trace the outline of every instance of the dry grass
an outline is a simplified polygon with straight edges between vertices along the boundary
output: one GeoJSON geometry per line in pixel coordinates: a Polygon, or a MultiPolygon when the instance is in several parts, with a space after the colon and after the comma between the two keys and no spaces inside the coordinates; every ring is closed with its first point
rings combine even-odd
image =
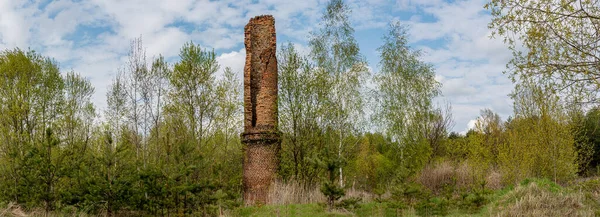
{"type": "MultiPolygon", "coordinates": [[[[372,202],[375,197],[375,195],[366,191],[353,188],[350,188],[346,190],[346,192],[345,196],[341,198],[341,200],[349,198],[361,198],[362,200],[362,202],[372,202]]],[[[385,194],[384,196],[381,197],[385,197],[385,194]]]]}
{"type": "MultiPolygon", "coordinates": [[[[62,217],[67,216],[78,217],[91,216],[83,212],[59,212],[55,211],[47,213],[43,208],[38,208],[30,209],[26,210],[17,204],[12,202],[5,206],[0,208],[0,217],[42,217],[40,216],[47,217],[62,217]]],[[[108,216],[105,214],[101,214],[97,216],[108,216]]]]}
{"type": "Polygon", "coordinates": [[[473,174],[471,166],[465,161],[465,162],[460,163],[455,169],[456,183],[456,187],[463,189],[468,189],[472,187],[474,182],[475,178],[473,174]]]}
{"type": "Polygon", "coordinates": [[[493,169],[489,171],[485,179],[486,180],[485,187],[492,190],[498,190],[502,188],[503,187],[502,182],[502,174],[497,170],[493,169]]]}
{"type": "Polygon", "coordinates": [[[0,216],[9,216],[22,217],[29,216],[22,210],[20,206],[12,202],[8,204],[7,207],[0,210],[0,216]]]}
{"type": "Polygon", "coordinates": [[[534,181],[525,186],[519,186],[500,198],[496,207],[490,210],[490,216],[593,216],[594,214],[591,208],[585,206],[584,202],[585,198],[582,193],[566,193],[561,191],[557,192],[553,192],[547,189],[540,187],[534,181]]]}
{"type": "Polygon", "coordinates": [[[320,191],[318,185],[314,186],[307,186],[295,180],[291,180],[287,182],[283,182],[278,180],[274,182],[271,186],[268,197],[268,204],[279,205],[300,204],[315,203],[322,202],[326,200],[322,193],[320,191]]]}
{"type": "MultiPolygon", "coordinates": [[[[300,182],[293,180],[285,182],[279,181],[275,181],[271,186],[268,197],[268,204],[277,205],[302,204],[317,203],[322,203],[327,200],[320,190],[320,185],[316,184],[312,185],[304,185],[300,182]]],[[[343,199],[354,197],[362,198],[362,202],[369,202],[373,200],[373,195],[365,191],[352,188],[348,188],[346,192],[345,196],[340,199],[343,199]]]]}
{"type": "Polygon", "coordinates": [[[417,177],[417,181],[424,186],[429,189],[435,194],[437,194],[442,191],[444,187],[450,185],[454,185],[455,168],[450,162],[446,161],[441,162],[436,164],[431,165],[427,165],[421,172],[419,176],[417,177]]]}
{"type": "MultiPolygon", "coordinates": [[[[459,189],[471,189],[475,187],[479,187],[476,182],[478,179],[474,173],[473,167],[469,163],[465,161],[458,164],[455,164],[450,161],[443,161],[427,165],[419,174],[417,177],[417,182],[421,184],[430,190],[435,194],[439,194],[443,190],[445,186],[453,186],[459,189]]],[[[492,190],[497,190],[504,187],[501,182],[502,175],[498,170],[490,169],[485,176],[485,187],[492,190]]]]}

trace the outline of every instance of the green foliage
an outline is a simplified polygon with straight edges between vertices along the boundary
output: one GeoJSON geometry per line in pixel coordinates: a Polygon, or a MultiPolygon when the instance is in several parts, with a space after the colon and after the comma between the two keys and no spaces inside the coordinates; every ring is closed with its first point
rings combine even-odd
{"type": "Polygon", "coordinates": [[[417,212],[418,215],[422,216],[426,216],[447,215],[448,211],[449,201],[444,198],[435,197],[425,200],[423,200],[417,204],[416,208],[417,212]]]}
{"type": "Polygon", "coordinates": [[[53,186],[57,184],[64,153],[58,146],[60,140],[53,130],[57,127],[61,117],[65,90],[63,77],[60,75],[57,64],[52,60],[43,57],[33,51],[24,52],[18,49],[3,51],[0,55],[0,84],[3,88],[0,92],[0,127],[2,134],[0,141],[0,160],[0,173],[4,174],[1,179],[3,200],[11,200],[31,207],[44,205],[46,210],[53,210],[55,205],[56,193],[53,186]]]}
{"type": "Polygon", "coordinates": [[[381,69],[379,74],[375,79],[378,86],[379,99],[381,106],[376,116],[382,123],[386,132],[396,140],[406,140],[411,137],[414,140],[418,140],[422,137],[426,137],[426,130],[429,123],[432,119],[433,112],[432,99],[440,93],[439,89],[441,85],[434,79],[435,75],[433,67],[420,60],[421,54],[420,50],[414,50],[408,46],[408,41],[407,28],[397,22],[390,25],[389,33],[384,38],[384,44],[378,49],[381,59],[380,63],[381,69]]]}
{"type": "Polygon", "coordinates": [[[470,169],[474,170],[472,171],[479,180],[483,180],[488,170],[493,165],[493,160],[496,156],[493,155],[489,143],[486,143],[486,138],[488,138],[488,135],[475,131],[473,131],[467,135],[467,154],[469,165],[475,165],[470,169]]]}
{"type": "Polygon", "coordinates": [[[0,55],[0,82],[5,88],[0,89],[0,173],[5,175],[0,176],[0,201],[17,203],[27,208],[43,207],[46,214],[56,210],[85,210],[92,214],[114,215],[124,212],[137,215],[159,215],[199,213],[213,215],[240,204],[241,178],[241,146],[239,138],[239,117],[241,113],[240,83],[230,69],[226,69],[223,80],[212,79],[217,66],[213,53],[205,52],[193,44],[187,44],[182,51],[182,59],[173,72],[161,55],[148,66],[140,40],[133,40],[127,67],[117,75],[107,94],[106,122],[94,124],[96,113],[90,98],[94,90],[89,81],[72,71],[61,75],[55,62],[30,51],[13,50],[5,51],[0,55]],[[195,98],[192,116],[186,116],[185,105],[176,105],[182,97],[195,98]],[[204,128],[193,131],[186,125],[190,123],[207,124],[204,128]],[[199,75],[207,75],[204,83],[193,79],[203,77],[199,75]],[[211,117],[196,122],[196,117],[211,117]],[[166,95],[172,90],[182,94],[166,95]],[[197,111],[209,111],[214,113],[208,114],[197,111]]]}
{"type": "Polygon", "coordinates": [[[382,143],[389,142],[384,140],[382,134],[367,134],[362,138],[358,148],[358,152],[354,161],[352,161],[355,173],[361,175],[357,180],[359,186],[369,191],[377,191],[381,192],[385,191],[384,186],[394,177],[394,164],[391,160],[378,150],[378,146],[387,145],[382,143]],[[378,136],[381,140],[380,141],[376,141],[378,136]],[[374,142],[382,142],[378,144],[374,142]]]}
{"type": "MultiPolygon", "coordinates": [[[[320,86],[318,93],[323,95],[317,99],[326,103],[326,107],[321,112],[321,130],[325,131],[324,138],[332,148],[336,144],[337,158],[346,158],[351,147],[358,141],[353,133],[362,131],[362,125],[358,125],[363,117],[364,102],[361,91],[365,83],[368,73],[365,60],[360,54],[359,46],[354,37],[354,30],[350,23],[350,17],[351,11],[348,5],[342,0],[330,0],[327,5],[322,17],[321,28],[311,33],[309,42],[310,56],[315,65],[314,69],[328,81],[325,86],[320,86]]],[[[344,187],[344,167],[339,167],[339,185],[344,187]]]]}
{"type": "Polygon", "coordinates": [[[500,155],[501,161],[500,166],[506,175],[504,179],[514,182],[529,177],[542,177],[551,178],[555,181],[566,181],[574,177],[577,170],[576,159],[575,139],[567,119],[567,115],[563,106],[556,95],[538,86],[541,84],[523,83],[518,87],[514,96],[516,117],[509,123],[508,130],[509,139],[500,155]]]}
{"type": "Polygon", "coordinates": [[[489,202],[489,198],[490,192],[484,189],[475,189],[475,191],[462,193],[460,197],[460,201],[458,201],[458,206],[462,209],[472,213],[477,211],[479,210],[485,205],[489,202]]]}
{"type": "Polygon", "coordinates": [[[352,197],[348,198],[341,200],[337,206],[342,208],[346,210],[354,210],[360,208],[360,203],[362,200],[362,198],[358,197],[352,197]]]}
{"type": "Polygon", "coordinates": [[[598,42],[597,37],[598,33],[597,23],[600,17],[597,2],[585,0],[563,1],[544,0],[540,1],[512,0],[492,0],[484,6],[491,12],[492,18],[489,26],[493,31],[492,36],[501,36],[513,52],[513,58],[508,64],[508,73],[513,82],[519,82],[523,80],[532,80],[548,82],[550,85],[544,87],[551,90],[563,93],[567,100],[574,102],[597,102],[597,94],[599,86],[597,81],[598,71],[596,67],[599,59],[597,48],[598,42]]]}
{"type": "Polygon", "coordinates": [[[573,117],[574,125],[572,129],[575,138],[579,169],[580,174],[592,174],[596,168],[600,167],[600,157],[595,153],[600,153],[600,110],[597,108],[591,108],[585,115],[581,114],[577,116],[573,117]]]}
{"type": "Polygon", "coordinates": [[[338,181],[339,169],[346,163],[343,159],[336,156],[326,155],[318,161],[319,165],[324,168],[327,173],[327,179],[322,180],[322,184],[320,190],[327,198],[327,204],[330,210],[334,207],[336,201],[340,199],[341,197],[345,195],[345,190],[342,186],[338,185],[338,181]]]}
{"type": "Polygon", "coordinates": [[[380,63],[381,69],[375,80],[378,87],[377,97],[379,105],[376,111],[375,118],[388,136],[400,146],[395,149],[401,155],[391,158],[398,163],[402,177],[408,177],[420,170],[429,160],[432,153],[431,139],[432,127],[437,118],[432,105],[432,99],[439,94],[440,84],[434,79],[435,73],[432,66],[423,62],[419,59],[421,55],[420,51],[411,49],[408,45],[406,28],[398,23],[392,23],[389,32],[384,38],[384,43],[379,49],[381,59],[380,63]]]}
{"type": "Polygon", "coordinates": [[[292,44],[287,44],[282,47],[278,53],[279,79],[279,99],[278,97],[279,109],[280,129],[283,133],[280,165],[279,174],[283,179],[296,179],[301,182],[312,183],[317,181],[323,170],[314,164],[311,159],[317,157],[323,149],[324,145],[324,135],[323,130],[324,124],[321,120],[327,117],[324,112],[327,110],[327,94],[329,90],[327,88],[330,84],[329,77],[324,70],[314,70],[312,66],[305,57],[300,56],[292,44]]]}

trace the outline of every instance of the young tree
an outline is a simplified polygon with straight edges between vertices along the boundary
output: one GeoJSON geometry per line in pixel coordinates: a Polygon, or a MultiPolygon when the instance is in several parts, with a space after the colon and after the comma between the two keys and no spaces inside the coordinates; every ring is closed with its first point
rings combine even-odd
{"type": "Polygon", "coordinates": [[[208,134],[212,129],[216,117],[215,86],[215,74],[219,68],[214,51],[204,51],[199,45],[189,42],[184,45],[180,52],[180,56],[181,60],[175,64],[174,69],[169,78],[172,88],[169,94],[170,102],[170,106],[185,116],[185,120],[191,129],[192,137],[198,147],[203,147],[207,141],[208,134]]]}
{"type": "Polygon", "coordinates": [[[118,135],[120,135],[123,125],[124,120],[127,110],[127,101],[126,97],[124,80],[122,76],[122,72],[119,71],[108,88],[107,94],[107,107],[105,111],[105,116],[108,123],[111,128],[114,143],[118,143],[118,135]]]}
{"type": "Polygon", "coordinates": [[[452,109],[449,103],[442,109],[442,108],[435,109],[433,112],[433,118],[431,122],[426,126],[426,137],[429,142],[432,152],[432,156],[442,156],[445,152],[444,148],[444,144],[449,136],[449,132],[454,126],[454,122],[451,111],[452,109]]]}
{"type": "MultiPolygon", "coordinates": [[[[366,64],[359,52],[359,47],[353,35],[354,31],[349,22],[349,15],[351,11],[347,5],[341,0],[331,0],[328,4],[325,12],[322,18],[321,29],[312,33],[309,43],[311,50],[310,54],[316,65],[316,70],[321,70],[326,72],[332,81],[328,92],[329,98],[328,97],[329,114],[326,114],[325,119],[330,122],[330,127],[337,130],[337,137],[334,141],[338,144],[337,151],[338,159],[343,157],[345,135],[359,128],[355,123],[361,117],[363,102],[361,95],[361,89],[367,74],[366,64]]],[[[343,186],[343,171],[341,167],[339,169],[339,180],[340,186],[343,186]]]]}
{"type": "Polygon", "coordinates": [[[600,165],[600,156],[596,153],[600,153],[600,108],[596,107],[589,110],[585,114],[582,109],[578,111],[572,115],[571,114],[573,135],[575,136],[578,162],[579,168],[579,173],[586,176],[600,165]]]}
{"type": "Polygon", "coordinates": [[[224,72],[223,77],[218,81],[216,86],[217,106],[216,105],[218,111],[216,121],[216,128],[223,133],[225,149],[229,148],[230,143],[238,137],[241,130],[242,120],[242,114],[241,83],[231,68],[227,67],[224,72]]]}
{"type": "MultiPolygon", "coordinates": [[[[374,78],[377,85],[377,97],[379,106],[374,117],[381,125],[387,134],[401,145],[400,152],[400,161],[409,162],[405,157],[414,159],[409,164],[419,162],[423,163],[428,161],[431,149],[427,141],[430,135],[432,125],[438,118],[432,104],[432,99],[439,95],[440,84],[435,79],[435,73],[432,66],[420,60],[421,51],[410,49],[407,39],[407,29],[398,22],[391,24],[388,34],[384,36],[384,44],[378,49],[380,53],[380,73],[374,78]],[[417,152],[408,152],[410,150],[417,152]]],[[[419,169],[419,165],[413,165],[415,169],[419,169]]]]}
{"type": "Polygon", "coordinates": [[[33,51],[24,52],[18,49],[4,51],[0,56],[0,110],[0,140],[0,173],[5,174],[0,179],[2,186],[2,194],[5,199],[32,206],[44,203],[47,210],[53,209],[55,194],[54,186],[57,180],[55,176],[58,165],[55,159],[60,153],[60,149],[56,149],[57,137],[54,133],[47,134],[48,130],[57,126],[62,111],[64,84],[57,65],[53,60],[41,56],[33,51]]]}
{"type": "Polygon", "coordinates": [[[148,147],[148,153],[149,159],[158,162],[165,159],[161,158],[160,146],[164,143],[164,138],[162,134],[161,126],[164,122],[163,116],[163,112],[167,99],[167,92],[169,89],[169,83],[168,78],[172,70],[171,68],[162,55],[160,55],[153,60],[149,73],[144,80],[143,103],[144,101],[144,114],[145,126],[149,128],[149,134],[144,138],[148,147]]]}
{"type": "Polygon", "coordinates": [[[89,179],[90,172],[87,168],[86,162],[90,160],[90,154],[94,147],[93,143],[93,139],[94,120],[96,115],[94,106],[90,100],[94,90],[90,82],[75,72],[71,71],[64,76],[65,94],[65,99],[62,117],[58,127],[53,130],[57,135],[51,135],[51,137],[59,137],[62,143],[61,148],[62,152],[58,160],[61,164],[57,169],[57,176],[61,176],[60,185],[55,187],[60,189],[58,198],[62,204],[70,204],[74,205],[78,202],[84,200],[87,187],[85,180],[89,179]],[[65,180],[64,177],[70,177],[65,180]]]}
{"type": "Polygon", "coordinates": [[[213,174],[218,174],[216,179],[220,183],[233,183],[240,184],[238,178],[241,178],[242,165],[238,163],[243,161],[243,149],[239,136],[242,131],[243,121],[243,115],[242,110],[243,106],[242,95],[242,85],[236,74],[227,66],[222,77],[217,81],[216,88],[217,113],[215,120],[215,137],[212,149],[214,153],[212,155],[213,162],[210,167],[214,170],[213,174]]]}
{"type": "Polygon", "coordinates": [[[68,146],[74,146],[78,144],[85,143],[87,144],[91,135],[91,129],[95,115],[94,107],[91,101],[91,97],[94,92],[94,88],[89,81],[72,71],[67,73],[64,79],[65,83],[65,105],[63,119],[63,129],[68,146]]]}
{"type": "Polygon", "coordinates": [[[301,56],[294,47],[292,43],[283,46],[278,54],[279,78],[279,102],[280,129],[283,133],[282,150],[282,160],[280,164],[280,175],[285,178],[292,177],[309,184],[315,181],[318,170],[311,163],[309,159],[319,153],[323,146],[319,141],[321,136],[324,125],[319,121],[327,108],[326,100],[328,89],[328,76],[321,70],[315,70],[305,57],[301,56]]]}
{"type": "Polygon", "coordinates": [[[512,96],[515,101],[515,117],[509,129],[509,135],[513,134],[507,142],[508,147],[502,150],[499,154],[500,167],[504,169],[508,177],[514,175],[516,181],[527,176],[546,177],[551,178],[555,181],[564,181],[573,177],[577,171],[575,145],[575,141],[568,122],[564,106],[559,97],[541,85],[550,85],[550,83],[540,83],[528,81],[517,85],[516,89],[512,96]],[[515,167],[515,159],[519,159],[520,165],[515,167]],[[518,168],[517,173],[510,168],[518,168]]]}
{"type": "Polygon", "coordinates": [[[150,72],[146,58],[146,53],[141,37],[132,40],[128,57],[128,61],[125,69],[125,73],[122,74],[124,79],[124,92],[127,98],[126,104],[128,107],[126,111],[126,115],[128,127],[134,134],[129,138],[132,141],[136,148],[136,160],[141,160],[144,165],[146,165],[146,144],[144,140],[149,134],[148,118],[149,90],[151,86],[148,80],[150,72]]]}
{"type": "Polygon", "coordinates": [[[487,108],[480,111],[480,116],[479,116],[475,125],[475,130],[482,134],[483,139],[483,143],[487,150],[489,151],[490,163],[495,165],[497,159],[498,153],[498,146],[503,143],[502,133],[504,132],[504,128],[503,123],[499,115],[490,109],[487,108]]]}

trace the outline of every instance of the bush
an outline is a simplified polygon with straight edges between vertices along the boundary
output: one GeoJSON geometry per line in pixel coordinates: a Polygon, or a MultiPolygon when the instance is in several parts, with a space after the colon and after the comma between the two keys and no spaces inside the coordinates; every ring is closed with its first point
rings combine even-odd
{"type": "Polygon", "coordinates": [[[447,161],[442,161],[441,163],[427,166],[422,170],[418,177],[418,182],[432,191],[436,195],[442,192],[446,186],[450,186],[450,185],[454,186],[456,181],[455,176],[455,170],[451,163],[447,161]]]}
{"type": "Polygon", "coordinates": [[[402,209],[409,207],[413,207],[417,205],[421,201],[430,198],[431,194],[429,190],[422,185],[418,183],[413,182],[404,183],[399,185],[392,188],[392,194],[391,201],[390,205],[395,208],[402,209]]]}
{"type": "Polygon", "coordinates": [[[490,193],[490,191],[484,189],[480,189],[472,192],[466,193],[461,194],[461,199],[458,204],[460,208],[466,210],[470,212],[475,212],[479,210],[479,209],[489,202],[488,196],[490,193]]]}
{"type": "Polygon", "coordinates": [[[336,201],[346,194],[343,188],[339,187],[334,183],[330,182],[324,182],[321,188],[321,192],[327,197],[327,203],[330,208],[334,205],[335,201],[336,201]]]}
{"type": "Polygon", "coordinates": [[[362,200],[362,198],[358,197],[352,197],[348,198],[341,200],[337,206],[341,208],[343,208],[347,210],[353,210],[359,208],[360,208],[360,203],[362,200]]]}
{"type": "Polygon", "coordinates": [[[445,215],[449,214],[448,213],[449,202],[446,198],[435,197],[425,200],[423,200],[417,204],[416,209],[418,215],[423,216],[445,215]]]}

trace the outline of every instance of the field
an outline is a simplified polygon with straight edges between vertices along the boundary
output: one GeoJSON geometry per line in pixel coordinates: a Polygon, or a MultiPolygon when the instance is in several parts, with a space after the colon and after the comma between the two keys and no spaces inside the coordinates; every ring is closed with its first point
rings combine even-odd
{"type": "MultiPolygon", "coordinates": [[[[407,206],[394,199],[385,199],[363,202],[344,200],[332,210],[328,210],[325,203],[316,203],[239,207],[234,209],[222,210],[220,216],[235,216],[244,217],[267,216],[327,217],[342,216],[472,216],[594,216],[600,215],[600,179],[587,179],[572,183],[564,187],[546,179],[527,179],[515,187],[511,186],[495,191],[488,191],[483,197],[481,205],[470,195],[449,198],[443,197],[431,197],[418,202],[415,206],[407,206]]],[[[0,216],[46,216],[44,210],[24,210],[13,204],[7,204],[0,211],[0,216]]],[[[47,216],[95,216],[87,214],[83,211],[71,210],[54,211],[47,216]]],[[[120,216],[141,216],[135,212],[118,214],[120,216]]],[[[105,212],[96,216],[108,216],[105,212]]]]}
{"type": "Polygon", "coordinates": [[[317,203],[307,204],[271,205],[256,207],[245,207],[226,212],[224,216],[242,216],[246,217],[255,216],[364,216],[514,216],[518,215],[525,216],[594,216],[600,214],[599,204],[600,180],[592,179],[580,182],[567,187],[563,187],[551,181],[543,179],[528,179],[515,187],[511,186],[485,194],[485,204],[478,206],[467,198],[461,198],[453,200],[438,197],[430,198],[428,202],[416,207],[399,208],[398,204],[388,200],[359,203],[353,208],[340,208],[328,212],[326,205],[317,203]]]}

